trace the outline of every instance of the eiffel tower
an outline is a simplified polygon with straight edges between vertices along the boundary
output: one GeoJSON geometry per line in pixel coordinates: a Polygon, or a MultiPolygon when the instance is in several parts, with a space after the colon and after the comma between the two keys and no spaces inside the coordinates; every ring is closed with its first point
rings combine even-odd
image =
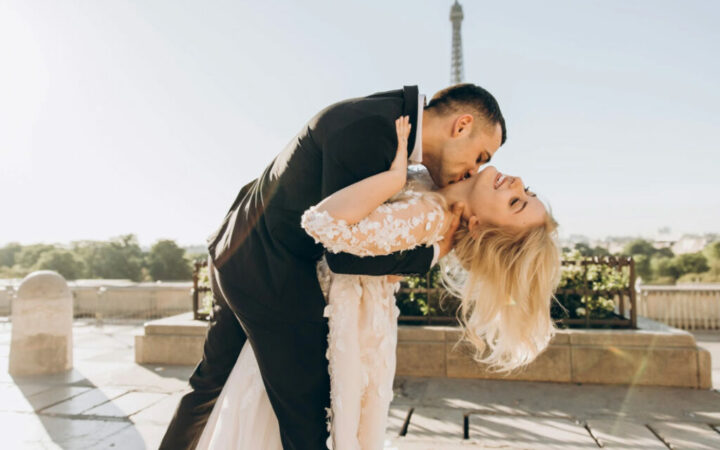
{"type": "Polygon", "coordinates": [[[463,11],[461,5],[455,0],[455,3],[452,5],[450,13],[450,20],[452,23],[452,48],[451,71],[451,84],[461,83],[464,77],[464,73],[462,53],[461,24],[463,19],[463,11]]]}

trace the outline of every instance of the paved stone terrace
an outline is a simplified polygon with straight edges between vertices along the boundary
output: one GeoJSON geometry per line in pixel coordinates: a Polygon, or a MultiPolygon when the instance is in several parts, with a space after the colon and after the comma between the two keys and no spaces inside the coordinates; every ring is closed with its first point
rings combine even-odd
{"type": "MultiPolygon", "coordinates": [[[[455,449],[478,448],[527,449],[577,449],[601,447],[615,449],[720,449],[720,392],[669,388],[558,384],[508,381],[417,378],[399,378],[396,384],[396,398],[392,405],[387,449],[455,449]]],[[[138,365],[133,362],[133,336],[141,331],[141,323],[97,327],[91,322],[75,322],[74,349],[75,369],[69,374],[12,379],[7,373],[10,333],[10,324],[0,318],[0,447],[10,449],[39,448],[85,449],[90,448],[136,449],[156,448],[179,399],[186,389],[191,367],[177,366],[138,365]]],[[[715,388],[718,388],[718,361],[720,357],[720,333],[698,333],[698,341],[713,351],[715,388]]]]}

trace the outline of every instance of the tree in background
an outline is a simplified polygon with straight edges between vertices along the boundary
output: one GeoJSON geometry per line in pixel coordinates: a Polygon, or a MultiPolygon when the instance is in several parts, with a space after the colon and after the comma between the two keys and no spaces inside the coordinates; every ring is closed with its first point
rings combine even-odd
{"type": "Polygon", "coordinates": [[[45,244],[33,244],[26,246],[22,246],[21,250],[15,254],[15,265],[25,268],[31,268],[35,266],[43,253],[57,248],[53,245],[45,244]]]}
{"type": "Polygon", "coordinates": [[[657,250],[650,242],[643,239],[636,239],[626,244],[624,248],[622,253],[627,256],[642,255],[651,256],[655,254],[657,250]]]}
{"type": "Polygon", "coordinates": [[[150,274],[154,280],[189,280],[192,276],[192,269],[190,263],[185,257],[185,250],[181,248],[172,240],[160,240],[152,246],[147,258],[148,268],[150,274]]]}
{"type": "MultiPolygon", "coordinates": [[[[175,242],[170,240],[158,241],[148,254],[142,251],[135,234],[125,234],[107,241],[73,241],[70,249],[47,244],[36,244],[25,246],[15,243],[8,244],[0,249],[0,278],[23,278],[35,270],[55,270],[69,280],[84,278],[127,279],[134,281],[165,280],[192,280],[192,264],[185,255],[185,250],[177,246],[175,242]]],[[[194,247],[193,259],[207,259],[207,253],[199,253],[201,246],[194,247]]]]}
{"type": "Polygon", "coordinates": [[[708,282],[715,281],[715,282],[720,281],[720,241],[716,241],[707,245],[703,251],[703,253],[706,257],[708,261],[709,269],[702,281],[708,282]]]}
{"type": "Polygon", "coordinates": [[[0,249],[0,266],[8,267],[12,267],[15,263],[16,255],[21,251],[22,247],[19,243],[10,243],[0,249]]]}
{"type": "Polygon", "coordinates": [[[65,279],[72,280],[82,278],[85,268],[83,261],[73,252],[65,249],[55,248],[41,254],[41,255],[32,270],[52,270],[57,272],[62,275],[65,279]]]}
{"type": "Polygon", "coordinates": [[[673,284],[678,279],[681,274],[673,258],[664,256],[651,259],[652,277],[653,281],[659,284],[673,284]]]}
{"type": "Polygon", "coordinates": [[[720,241],[716,241],[710,243],[704,248],[703,253],[710,262],[716,261],[720,261],[720,241]]]}
{"type": "MultiPolygon", "coordinates": [[[[576,243],[574,248],[581,256],[586,257],[595,257],[595,256],[599,257],[610,256],[610,254],[608,250],[602,247],[597,246],[593,248],[586,244],[582,243],[576,243]]],[[[569,252],[569,250],[566,251],[569,252]]]]}
{"type": "Polygon", "coordinates": [[[678,268],[678,272],[682,275],[690,273],[696,273],[698,274],[703,273],[709,270],[708,262],[706,257],[702,253],[698,252],[699,253],[694,253],[678,255],[674,258],[676,267],[678,268]]]}
{"type": "Polygon", "coordinates": [[[653,269],[651,265],[651,259],[648,255],[638,254],[633,256],[635,263],[635,267],[636,275],[640,278],[642,282],[647,282],[653,278],[653,269]]]}
{"type": "Polygon", "coordinates": [[[141,281],[144,256],[135,234],[128,234],[113,238],[110,242],[98,241],[79,241],[73,243],[73,249],[84,262],[86,267],[85,278],[116,278],[129,279],[135,281],[141,281]]]}

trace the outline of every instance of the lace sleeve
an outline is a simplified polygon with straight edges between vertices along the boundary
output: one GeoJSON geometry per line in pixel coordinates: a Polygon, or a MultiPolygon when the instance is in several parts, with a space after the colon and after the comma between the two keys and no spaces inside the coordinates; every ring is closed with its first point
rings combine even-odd
{"type": "Polygon", "coordinates": [[[445,211],[441,204],[429,194],[423,194],[413,191],[406,191],[403,199],[381,205],[367,217],[355,224],[349,225],[343,220],[337,220],[325,211],[318,211],[314,205],[302,215],[301,225],[309,235],[331,252],[336,253],[343,252],[361,256],[374,256],[391,254],[398,251],[411,249],[421,245],[430,245],[441,239],[445,226],[445,211]]]}

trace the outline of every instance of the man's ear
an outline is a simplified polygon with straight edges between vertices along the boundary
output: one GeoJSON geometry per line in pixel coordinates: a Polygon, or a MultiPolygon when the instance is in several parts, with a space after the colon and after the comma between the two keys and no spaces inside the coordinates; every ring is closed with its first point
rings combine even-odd
{"type": "Polygon", "coordinates": [[[467,136],[472,132],[472,128],[474,119],[471,114],[464,114],[457,117],[453,124],[452,137],[467,136]]]}

